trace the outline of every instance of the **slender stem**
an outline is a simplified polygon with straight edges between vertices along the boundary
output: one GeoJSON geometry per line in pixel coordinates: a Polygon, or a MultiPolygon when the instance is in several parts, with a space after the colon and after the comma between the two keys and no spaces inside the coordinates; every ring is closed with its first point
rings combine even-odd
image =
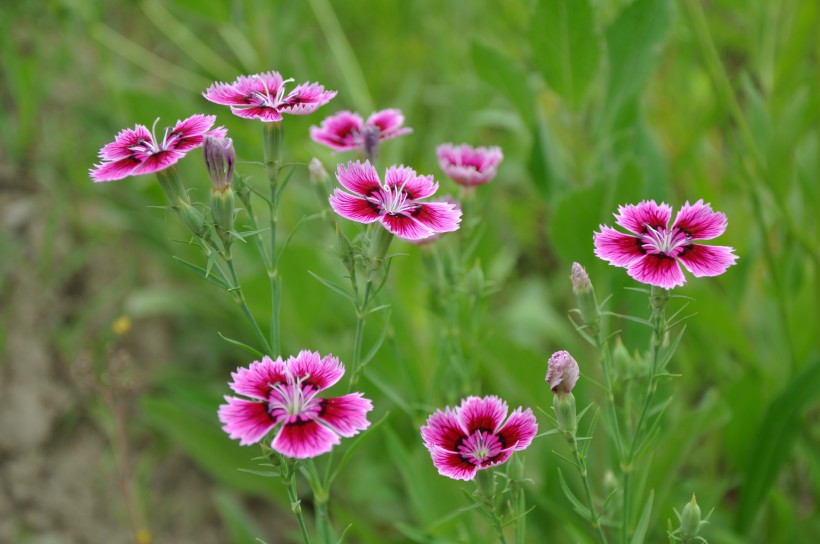
{"type": "Polygon", "coordinates": [[[329,498],[326,496],[318,496],[314,493],[314,502],[317,530],[321,544],[336,544],[335,539],[330,521],[328,509],[329,498]]]}
{"type": "Polygon", "coordinates": [[[269,213],[270,247],[270,259],[267,271],[270,285],[271,301],[270,344],[274,355],[280,353],[280,295],[281,285],[278,265],[277,242],[278,212],[279,206],[279,175],[282,164],[282,154],[283,132],[280,123],[263,123],[263,144],[265,171],[268,178],[270,188],[269,213]]]}
{"type": "Polygon", "coordinates": [[[625,461],[622,465],[623,475],[623,519],[621,535],[623,543],[626,543],[629,535],[630,507],[630,477],[633,470],[635,458],[642,434],[644,423],[657,389],[656,377],[659,371],[659,355],[666,329],[665,307],[670,293],[663,289],[653,286],[651,289],[650,300],[653,310],[650,320],[653,329],[650,347],[650,374],[644,401],[625,461]]]}
{"type": "Polygon", "coordinates": [[[257,337],[264,349],[273,354],[268,340],[262,332],[260,328],[248,306],[241,287],[235,268],[231,253],[223,254],[223,258],[229,269],[232,285],[231,293],[234,299],[240,306],[248,321],[251,325],[257,337]]]}
{"type": "Polygon", "coordinates": [[[291,509],[295,513],[300,529],[302,535],[302,539],[305,544],[310,544],[310,539],[302,512],[301,503],[298,497],[295,484],[295,479],[291,474],[290,480],[286,487],[291,505],[291,509]]]}
{"type": "Polygon", "coordinates": [[[349,389],[353,388],[359,380],[362,370],[362,360],[361,355],[365,325],[373,282],[372,275],[368,273],[364,293],[361,302],[357,305],[356,312],[356,330],[354,340],[352,368],[351,378],[349,384],[349,389]]]}
{"type": "Polygon", "coordinates": [[[599,517],[596,511],[594,503],[587,469],[586,460],[580,453],[575,436],[571,434],[570,448],[573,452],[576,460],[576,465],[584,485],[585,493],[590,514],[590,521],[597,533],[601,544],[608,544],[606,536],[600,523],[599,517]]]}

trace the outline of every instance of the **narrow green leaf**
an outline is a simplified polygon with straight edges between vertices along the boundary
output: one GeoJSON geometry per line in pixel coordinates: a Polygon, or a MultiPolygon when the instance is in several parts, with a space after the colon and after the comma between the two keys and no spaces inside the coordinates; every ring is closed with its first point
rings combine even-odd
{"type": "Polygon", "coordinates": [[[769,406],[751,448],[755,454],[749,456],[743,475],[740,500],[736,521],[736,528],[747,534],[752,527],[758,510],[766,499],[772,485],[789,457],[794,443],[802,427],[800,420],[806,405],[820,395],[820,357],[816,357],[799,372],[769,406]]]}
{"type": "Polygon", "coordinates": [[[643,544],[645,539],[651,515],[654,498],[654,490],[651,490],[632,538],[631,544],[643,544]]]}
{"type": "Polygon", "coordinates": [[[540,0],[537,4],[531,23],[530,38],[535,62],[550,87],[570,104],[573,109],[579,109],[599,67],[602,54],[602,41],[596,25],[594,14],[589,0],[540,0]]]}
{"type": "Polygon", "coordinates": [[[230,289],[230,286],[222,280],[209,273],[206,269],[175,256],[174,255],[173,259],[183,264],[199,276],[227,291],[230,289]]]}
{"type": "Polygon", "coordinates": [[[365,356],[362,360],[360,364],[362,368],[368,364],[371,360],[378,352],[382,345],[390,329],[391,324],[390,321],[390,315],[388,314],[386,318],[384,326],[382,331],[379,337],[372,347],[365,356]]]}
{"type": "Polygon", "coordinates": [[[311,271],[308,271],[308,273],[325,286],[349,300],[353,302],[353,295],[347,290],[339,285],[334,283],[319,276],[311,271]]]}
{"type": "Polygon", "coordinates": [[[371,425],[367,430],[361,433],[353,440],[351,442],[345,451],[337,466],[334,470],[327,483],[328,488],[349,461],[355,452],[363,443],[365,439],[370,437],[373,431],[381,425],[388,417],[390,412],[388,411],[376,422],[371,425]]]}
{"type": "Polygon", "coordinates": [[[263,353],[248,345],[242,342],[228,337],[224,335],[218,331],[217,333],[222,339],[231,344],[241,348],[255,356],[260,358],[264,356],[263,353]]]}
{"type": "Polygon", "coordinates": [[[589,509],[585,506],[582,503],[569,488],[564,478],[562,471],[558,469],[560,485],[566,497],[572,504],[578,513],[587,520],[591,521],[592,518],[589,509]]]}
{"type": "Polygon", "coordinates": [[[244,544],[249,542],[253,542],[262,531],[254,519],[245,508],[242,503],[235,495],[224,490],[217,490],[213,495],[213,501],[229,536],[229,541],[234,544],[244,544]]]}

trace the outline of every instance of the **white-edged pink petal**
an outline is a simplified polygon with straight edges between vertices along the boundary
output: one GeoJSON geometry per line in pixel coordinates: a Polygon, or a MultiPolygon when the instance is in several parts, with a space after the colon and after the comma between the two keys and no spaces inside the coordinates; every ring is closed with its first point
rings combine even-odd
{"type": "Polygon", "coordinates": [[[728,246],[710,246],[694,244],[686,247],[682,253],[677,256],[682,265],[696,277],[708,277],[720,275],[726,271],[730,266],[734,265],[738,257],[733,253],[734,249],[728,246]]]}
{"type": "Polygon", "coordinates": [[[366,417],[367,412],[373,409],[372,401],[363,397],[363,393],[352,393],[340,397],[320,399],[320,410],[317,417],[323,422],[330,426],[334,431],[343,437],[351,437],[368,428],[370,424],[366,417]]]}
{"type": "Polygon", "coordinates": [[[377,171],[369,161],[362,163],[359,161],[354,162],[350,161],[347,165],[342,164],[338,164],[336,176],[341,185],[357,195],[368,196],[373,192],[381,189],[381,183],[377,171]]]}
{"type": "Polygon", "coordinates": [[[432,236],[436,232],[411,217],[403,215],[382,215],[380,219],[385,228],[392,233],[402,238],[409,240],[418,240],[432,236]]]}
{"type": "Polygon", "coordinates": [[[281,103],[277,105],[278,109],[287,113],[297,115],[303,115],[311,113],[331,100],[338,93],[335,91],[325,91],[324,87],[317,83],[304,83],[293,89],[284,99],[281,103]]]}
{"type": "Polygon", "coordinates": [[[406,134],[411,133],[413,129],[406,127],[402,127],[404,121],[404,117],[401,111],[397,109],[386,109],[374,113],[367,119],[366,124],[378,127],[380,132],[379,138],[382,140],[391,139],[406,134]]]}
{"type": "Polygon", "coordinates": [[[235,106],[231,106],[231,112],[238,116],[249,119],[258,119],[264,122],[279,122],[283,118],[280,112],[276,109],[264,106],[241,107],[235,106]]]}
{"type": "Polygon", "coordinates": [[[438,410],[429,416],[425,426],[421,426],[421,435],[426,446],[432,453],[436,447],[451,451],[456,451],[459,441],[465,438],[467,433],[457,414],[448,407],[444,411],[438,410]]]}
{"type": "Polygon", "coordinates": [[[457,453],[438,448],[434,448],[431,452],[431,455],[434,466],[438,469],[439,474],[453,479],[469,481],[475,478],[477,467],[465,459],[457,453]]]}
{"type": "Polygon", "coordinates": [[[339,381],[345,372],[344,366],[336,357],[329,355],[323,357],[317,352],[302,349],[296,357],[290,357],[285,363],[295,379],[305,386],[311,386],[317,391],[329,388],[339,381]]]}
{"type": "Polygon", "coordinates": [[[361,134],[364,124],[362,119],[358,114],[348,111],[342,111],[324,119],[319,127],[313,126],[310,127],[310,137],[313,141],[327,146],[336,151],[345,151],[360,148],[363,144],[363,139],[361,134]]]}
{"type": "Polygon", "coordinates": [[[665,289],[671,289],[677,286],[682,286],[685,282],[685,278],[681,269],[676,259],[662,255],[651,255],[647,254],[640,259],[635,260],[627,266],[627,271],[628,275],[640,282],[661,287],[665,289]]]}
{"type": "Polygon", "coordinates": [[[524,411],[520,406],[511,414],[504,425],[496,431],[497,436],[501,439],[506,449],[514,448],[516,450],[522,450],[528,447],[537,433],[538,427],[536,419],[529,407],[524,411]]]}
{"type": "Polygon", "coordinates": [[[636,205],[619,206],[618,212],[615,216],[617,224],[636,234],[643,234],[650,227],[656,229],[661,227],[666,228],[669,222],[671,215],[671,206],[665,203],[658,204],[653,200],[645,200],[636,205]]]}
{"type": "Polygon", "coordinates": [[[132,156],[120,160],[105,162],[97,165],[92,169],[89,170],[89,174],[94,182],[103,182],[119,180],[132,175],[135,169],[143,162],[132,156]]]}
{"type": "Polygon", "coordinates": [[[508,409],[506,403],[496,396],[489,396],[482,397],[471,396],[463,400],[461,404],[457,409],[458,416],[465,430],[467,435],[472,435],[475,431],[480,430],[492,433],[501,425],[507,415],[508,409]]]}
{"type": "Polygon", "coordinates": [[[185,153],[177,151],[168,150],[155,153],[148,156],[132,171],[131,175],[148,174],[163,170],[171,166],[184,157],[185,153]]]}
{"type": "Polygon", "coordinates": [[[233,397],[225,396],[226,404],[220,405],[218,412],[218,420],[223,423],[222,429],[233,439],[240,439],[240,445],[249,445],[259,442],[277,423],[267,411],[267,403],[246,400],[233,397]]]}
{"type": "Polygon", "coordinates": [[[239,367],[236,371],[231,373],[232,382],[228,386],[236,393],[252,398],[263,400],[268,400],[270,390],[275,384],[290,382],[287,368],[281,357],[274,361],[268,356],[264,356],[261,361],[255,361],[248,367],[239,367]]]}
{"type": "Polygon", "coordinates": [[[134,129],[124,129],[117,134],[114,142],[105,145],[99,152],[99,158],[106,160],[115,160],[124,159],[133,155],[132,147],[143,144],[143,142],[153,144],[153,138],[149,130],[143,125],[137,124],[134,129]]]}
{"type": "Polygon", "coordinates": [[[434,181],[433,176],[429,175],[425,176],[416,174],[415,170],[409,167],[392,165],[386,170],[385,177],[385,186],[402,188],[407,194],[409,199],[418,200],[431,196],[438,190],[438,183],[434,181]]]}
{"type": "Polygon", "coordinates": [[[634,236],[625,234],[604,225],[600,225],[601,231],[594,233],[593,238],[595,255],[615,266],[625,267],[644,256],[645,252],[641,246],[639,238],[634,236]]]}
{"type": "Polygon", "coordinates": [[[427,203],[418,203],[418,207],[412,214],[413,218],[437,233],[450,232],[458,230],[461,220],[462,212],[459,206],[445,202],[431,202],[427,203]]]}
{"type": "Polygon", "coordinates": [[[312,419],[301,419],[297,417],[292,417],[284,423],[272,443],[272,448],[285,456],[297,459],[312,458],[328,452],[341,442],[339,436],[328,428],[312,419]]]}
{"type": "Polygon", "coordinates": [[[702,199],[690,205],[688,201],[683,205],[677,214],[674,222],[673,227],[684,231],[694,240],[701,240],[712,239],[724,233],[726,229],[728,222],[726,215],[721,212],[714,212],[709,204],[704,204],[702,199]]]}
{"type": "Polygon", "coordinates": [[[329,198],[329,202],[333,210],[344,218],[367,224],[375,221],[379,219],[380,215],[374,204],[361,197],[352,195],[337,188],[329,198]]]}

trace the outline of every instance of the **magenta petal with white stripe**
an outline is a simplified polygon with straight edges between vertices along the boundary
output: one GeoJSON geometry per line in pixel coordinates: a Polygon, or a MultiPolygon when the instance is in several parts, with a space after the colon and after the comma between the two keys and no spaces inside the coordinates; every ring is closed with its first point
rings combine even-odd
{"type": "Polygon", "coordinates": [[[167,169],[185,156],[187,152],[202,145],[205,133],[224,138],[226,131],[223,127],[211,129],[216,117],[197,114],[177,122],[175,126],[165,128],[162,138],[157,137],[155,131],[158,119],[151,131],[139,124],[133,129],[124,129],[115,137],[115,141],[104,146],[99,153],[101,162],[88,171],[93,182],[113,181],[132,175],[147,174],[167,169]]]}
{"type": "Polygon", "coordinates": [[[504,463],[511,457],[512,453],[527,448],[537,433],[538,425],[530,409],[523,411],[520,407],[505,421],[507,414],[507,404],[496,396],[469,397],[453,410],[448,407],[443,411],[438,410],[430,416],[421,430],[423,440],[439,473],[454,479],[473,480],[477,471],[504,463]]]}
{"type": "Polygon", "coordinates": [[[384,185],[380,180],[376,171],[369,162],[362,163],[358,161],[338,166],[337,178],[342,185],[355,194],[351,195],[338,189],[329,198],[331,206],[342,217],[367,224],[378,219],[389,232],[407,240],[421,240],[445,232],[457,230],[461,220],[461,210],[456,204],[445,202],[421,202],[423,198],[432,195],[439,186],[431,176],[419,176],[412,168],[393,165],[387,169],[384,185]]]}
{"type": "Polygon", "coordinates": [[[736,262],[738,257],[733,254],[733,247],[724,246],[691,245],[683,252],[678,257],[680,263],[696,277],[708,277],[720,275],[736,262]]]}
{"type": "Polygon", "coordinates": [[[233,439],[240,439],[240,445],[250,445],[258,442],[264,438],[266,434],[276,426],[277,422],[268,411],[265,403],[226,396],[225,399],[228,404],[221,405],[218,412],[219,420],[224,424],[222,428],[233,439]]]}
{"type": "Polygon", "coordinates": [[[228,385],[236,392],[253,400],[225,396],[227,404],[220,406],[218,415],[224,429],[232,438],[241,440],[243,446],[261,441],[272,431],[276,430],[271,447],[284,455],[294,458],[310,458],[326,453],[344,437],[352,437],[371,426],[365,415],[373,409],[372,402],[359,392],[332,398],[319,398],[317,394],[338,382],[344,374],[344,367],[340,361],[331,355],[323,357],[317,352],[303,350],[296,356],[274,361],[267,356],[245,368],[240,368],[232,374],[233,381],[228,385]]]}
{"type": "Polygon", "coordinates": [[[637,205],[620,206],[615,221],[632,234],[625,234],[602,224],[593,237],[596,255],[614,266],[625,267],[629,275],[640,282],[668,289],[683,285],[686,280],[680,265],[682,264],[697,277],[720,275],[738,259],[730,246],[711,246],[695,243],[699,240],[714,238],[725,231],[727,224],[726,216],[722,213],[713,211],[710,205],[699,200],[694,204],[686,203],[678,213],[673,225],[669,227],[672,210],[668,204],[645,200],[637,205]]]}
{"type": "Polygon", "coordinates": [[[342,111],[324,119],[319,127],[314,126],[310,127],[310,136],[313,141],[329,147],[335,151],[364,150],[365,146],[366,134],[370,137],[374,143],[394,138],[412,132],[411,128],[403,127],[404,117],[398,109],[386,109],[374,113],[364,122],[359,114],[348,111],[342,111]]]}
{"type": "Polygon", "coordinates": [[[285,96],[286,84],[293,80],[284,80],[276,70],[249,76],[240,76],[231,83],[216,82],[201,94],[208,100],[218,104],[230,106],[233,113],[238,116],[250,119],[258,119],[264,122],[278,122],[282,120],[282,114],[303,115],[311,113],[328,102],[336,95],[336,91],[326,91],[323,86],[317,83],[304,83],[296,87],[285,96]]]}
{"type": "Polygon", "coordinates": [[[687,201],[678,213],[674,222],[673,227],[684,231],[694,240],[703,240],[716,238],[725,232],[728,222],[727,217],[722,212],[714,212],[709,204],[704,204],[703,200],[699,200],[694,204],[690,205],[687,201]]]}
{"type": "Polygon", "coordinates": [[[661,228],[666,228],[671,216],[671,206],[665,203],[657,204],[653,201],[643,201],[637,205],[633,205],[619,206],[618,214],[615,213],[616,223],[626,229],[635,234],[641,234],[645,233],[648,227],[656,229],[661,228]]]}

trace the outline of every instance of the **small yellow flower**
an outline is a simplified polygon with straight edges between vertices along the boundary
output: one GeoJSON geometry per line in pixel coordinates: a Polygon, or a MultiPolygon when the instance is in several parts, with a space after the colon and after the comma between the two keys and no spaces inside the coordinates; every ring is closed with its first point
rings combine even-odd
{"type": "Polygon", "coordinates": [[[130,317],[126,315],[122,315],[113,321],[112,326],[112,331],[119,336],[123,336],[129,333],[131,329],[132,322],[130,317]]]}

